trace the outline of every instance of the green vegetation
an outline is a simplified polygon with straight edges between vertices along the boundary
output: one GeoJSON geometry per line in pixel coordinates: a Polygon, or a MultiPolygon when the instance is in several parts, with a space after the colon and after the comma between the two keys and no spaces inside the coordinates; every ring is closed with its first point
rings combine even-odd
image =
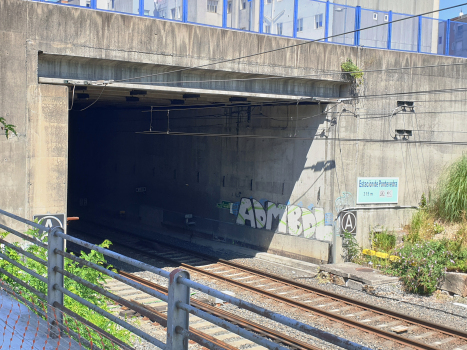
{"type": "Polygon", "coordinates": [[[1,126],[1,129],[4,130],[6,138],[8,139],[11,132],[12,133],[16,136],[17,136],[17,134],[15,129],[15,125],[9,124],[6,122],[5,118],[1,117],[0,118],[0,124],[4,126],[1,126]]]}
{"type": "Polygon", "coordinates": [[[463,213],[467,210],[467,156],[464,155],[457,161],[449,167],[439,180],[438,189],[435,200],[431,209],[436,214],[443,220],[451,222],[458,222],[462,220],[463,213]]]}
{"type": "Polygon", "coordinates": [[[372,249],[376,251],[399,257],[399,259],[366,255],[358,258],[363,262],[379,265],[383,271],[389,274],[400,277],[409,292],[424,294],[430,294],[434,292],[446,271],[461,272],[467,273],[467,157],[463,156],[446,170],[441,176],[436,189],[428,198],[423,194],[420,201],[420,207],[413,215],[411,222],[407,227],[408,232],[403,238],[402,244],[396,246],[396,237],[386,231],[380,233],[372,232],[372,249]]]}
{"type": "Polygon", "coordinates": [[[344,260],[350,262],[355,260],[360,254],[361,250],[358,244],[354,235],[346,231],[345,230],[342,234],[343,240],[344,256],[344,260]]]}
{"type": "MultiPolygon", "coordinates": [[[[110,321],[106,318],[75,301],[68,296],[64,296],[64,306],[86,319],[107,332],[128,343],[130,339],[130,332],[110,321]]],[[[108,305],[109,299],[82,285],[66,277],[64,278],[65,289],[91,302],[106,311],[110,311],[108,305]]],[[[65,270],[94,284],[104,283],[109,277],[93,269],[87,267],[81,266],[77,263],[65,258],[65,270]]],[[[88,329],[80,323],[76,323],[73,319],[65,315],[65,319],[70,329],[80,334],[84,338],[96,344],[102,344],[103,348],[108,349],[116,348],[110,342],[95,332],[88,329]]],[[[28,281],[29,285],[42,293],[47,294],[47,285],[15,266],[4,260],[0,260],[0,267],[16,277],[24,281],[28,281]]],[[[4,253],[5,255],[43,276],[47,276],[47,267],[31,259],[26,258],[10,248],[4,247],[4,253]]],[[[43,305],[39,298],[11,279],[0,273],[0,278],[10,285],[26,299],[39,306],[43,305]]],[[[104,256],[96,251],[92,251],[88,254],[81,252],[80,258],[101,265],[105,265],[106,263],[104,256]]],[[[47,250],[36,245],[28,243],[27,248],[22,248],[47,262],[47,250]]],[[[26,233],[44,242],[47,242],[47,237],[43,237],[37,229],[32,229],[26,232],[26,233]]],[[[99,247],[107,248],[111,245],[111,241],[106,240],[99,247]]],[[[4,237],[9,233],[4,233],[4,237]]],[[[17,242],[16,246],[21,246],[17,242]]]]}
{"type": "Polygon", "coordinates": [[[390,253],[395,248],[396,244],[396,238],[395,234],[388,232],[387,229],[386,229],[381,232],[371,232],[372,240],[372,247],[374,250],[386,253],[390,253]]]}
{"type": "Polygon", "coordinates": [[[341,64],[341,70],[344,72],[350,72],[350,76],[354,78],[357,82],[359,84],[363,82],[363,76],[364,74],[360,68],[354,64],[352,60],[349,57],[346,61],[341,64]]]}

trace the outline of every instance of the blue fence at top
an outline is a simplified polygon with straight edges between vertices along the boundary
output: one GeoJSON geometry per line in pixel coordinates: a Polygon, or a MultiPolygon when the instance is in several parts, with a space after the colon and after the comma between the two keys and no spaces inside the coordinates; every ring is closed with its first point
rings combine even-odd
{"type": "Polygon", "coordinates": [[[463,44],[465,23],[420,16],[412,18],[406,14],[373,10],[332,3],[328,1],[311,0],[109,0],[32,0],[60,4],[169,20],[280,36],[321,41],[340,44],[454,56],[467,57],[467,27],[466,32],[466,45],[463,44]],[[375,28],[364,29],[372,26],[388,23],[375,28]],[[405,18],[408,19],[394,23],[390,22],[405,18]],[[362,30],[348,34],[344,34],[358,29],[362,30]]]}

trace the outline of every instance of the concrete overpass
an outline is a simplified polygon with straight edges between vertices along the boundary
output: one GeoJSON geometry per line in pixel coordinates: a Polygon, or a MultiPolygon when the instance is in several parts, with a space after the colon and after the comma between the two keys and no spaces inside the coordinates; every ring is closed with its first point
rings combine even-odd
{"type": "Polygon", "coordinates": [[[3,169],[1,173],[0,204],[3,209],[27,218],[40,213],[65,213],[91,220],[104,219],[156,230],[161,226],[191,232],[313,262],[329,261],[332,218],[342,204],[356,207],[357,177],[396,177],[400,180],[398,202],[390,209],[372,209],[375,205],[358,212],[357,238],[363,246],[368,246],[368,229],[377,224],[396,229],[407,222],[412,211],[403,207],[417,205],[421,195],[434,185],[442,169],[462,153],[466,124],[463,120],[465,78],[464,59],[321,43],[308,43],[268,54],[250,55],[304,42],[297,40],[21,0],[5,0],[0,3],[0,114],[17,127],[18,137],[0,140],[3,169]],[[339,72],[341,65],[348,57],[367,72],[360,86],[339,72]],[[393,139],[395,129],[412,130],[411,143],[393,139]],[[415,101],[415,112],[397,109],[397,101],[415,101]],[[387,70],[401,67],[425,67],[399,70],[387,70]],[[434,95],[432,90],[449,89],[434,95]]]}

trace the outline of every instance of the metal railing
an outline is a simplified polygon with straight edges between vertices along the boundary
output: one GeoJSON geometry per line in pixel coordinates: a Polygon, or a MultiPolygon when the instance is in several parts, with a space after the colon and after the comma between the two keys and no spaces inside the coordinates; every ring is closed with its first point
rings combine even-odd
{"type": "MultiPolygon", "coordinates": [[[[64,306],[64,295],[85,306],[161,349],[174,350],[188,349],[188,340],[193,339],[209,349],[219,349],[219,346],[192,333],[189,328],[189,317],[190,313],[253,342],[269,349],[286,350],[284,347],[265,338],[219,318],[190,305],[190,288],[220,299],[279,323],[346,349],[367,349],[366,347],[251,303],[226,294],[191,280],[188,271],[177,269],[170,272],[120,254],[74,237],[65,234],[61,227],[46,228],[42,225],[1,210],[0,213],[17,221],[48,233],[48,244],[0,224],[0,228],[48,251],[48,260],[46,261],[15,245],[0,238],[0,243],[29,259],[33,260],[47,267],[47,276],[42,276],[0,252],[0,258],[14,265],[35,278],[47,284],[47,295],[34,288],[26,282],[0,268],[0,273],[16,282],[41,299],[46,300],[49,307],[48,315],[55,320],[53,325],[55,334],[63,328],[63,314],[57,317],[55,310],[57,309],[69,315],[78,316],[64,306]],[[120,304],[132,309],[144,316],[148,314],[148,310],[133,302],[116,295],[98,285],[89,282],[65,270],[64,258],[95,270],[168,303],[166,344],[149,334],[70,291],[64,287],[64,276],[120,304]],[[134,281],[93,262],[85,260],[69,253],[64,248],[66,240],[77,245],[100,253],[119,261],[156,274],[168,279],[168,295],[134,281]]],[[[126,349],[126,344],[119,344],[118,339],[114,338],[119,346],[126,349]]]]}
{"type": "Polygon", "coordinates": [[[462,41],[467,23],[422,16],[414,16],[400,13],[349,6],[321,0],[281,0],[279,4],[268,0],[229,0],[213,1],[216,5],[200,10],[193,8],[199,4],[188,0],[169,0],[165,2],[155,2],[139,0],[29,0],[119,13],[193,24],[308,40],[321,40],[325,42],[355,46],[361,46],[393,50],[463,57],[467,57],[467,50],[457,43],[462,41]]]}

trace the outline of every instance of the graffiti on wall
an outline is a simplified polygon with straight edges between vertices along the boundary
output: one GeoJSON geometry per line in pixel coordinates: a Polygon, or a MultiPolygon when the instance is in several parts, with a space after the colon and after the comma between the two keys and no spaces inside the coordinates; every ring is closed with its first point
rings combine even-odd
{"type": "Polygon", "coordinates": [[[302,207],[301,203],[295,205],[275,203],[267,200],[258,200],[251,198],[242,198],[240,202],[236,203],[230,203],[230,213],[236,215],[236,224],[243,225],[253,228],[270,230],[276,232],[304,238],[324,240],[331,240],[332,234],[332,226],[329,226],[328,217],[325,213],[323,208],[318,208],[311,205],[307,208],[302,207]]]}

